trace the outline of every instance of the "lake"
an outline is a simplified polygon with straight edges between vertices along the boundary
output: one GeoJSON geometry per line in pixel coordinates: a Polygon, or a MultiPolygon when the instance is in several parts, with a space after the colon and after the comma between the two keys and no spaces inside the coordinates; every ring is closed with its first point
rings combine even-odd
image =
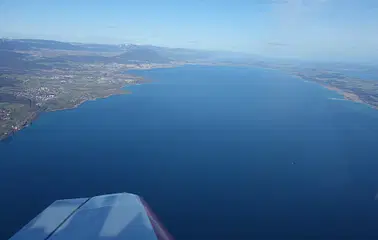
{"type": "Polygon", "coordinates": [[[357,239],[378,238],[378,203],[375,199],[378,189],[378,112],[366,106],[348,101],[335,101],[331,99],[343,97],[311,82],[305,82],[277,71],[256,68],[187,66],[175,68],[132,72],[153,80],[149,83],[128,87],[132,94],[115,96],[86,103],[75,109],[43,114],[33,125],[17,133],[12,142],[0,144],[0,224],[0,240],[9,237],[56,199],[82,197],[115,192],[129,192],[141,195],[149,204],[166,227],[176,239],[327,239],[345,237],[357,239]]]}

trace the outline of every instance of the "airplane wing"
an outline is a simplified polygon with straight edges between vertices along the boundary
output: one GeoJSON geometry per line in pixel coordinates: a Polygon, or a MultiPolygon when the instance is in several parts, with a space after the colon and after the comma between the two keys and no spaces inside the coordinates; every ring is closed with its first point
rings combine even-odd
{"type": "Polygon", "coordinates": [[[9,240],[72,240],[76,239],[81,240],[116,240],[120,239],[125,240],[174,240],[171,236],[160,223],[155,215],[151,210],[143,199],[136,195],[128,193],[118,193],[85,198],[58,200],[54,202],[13,236],[9,240]]]}

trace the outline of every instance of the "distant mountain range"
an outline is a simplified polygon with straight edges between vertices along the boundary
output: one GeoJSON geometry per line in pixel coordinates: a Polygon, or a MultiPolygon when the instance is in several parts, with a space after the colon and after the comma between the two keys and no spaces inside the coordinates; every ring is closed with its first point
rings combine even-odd
{"type": "Polygon", "coordinates": [[[102,62],[131,63],[168,63],[174,61],[218,61],[222,60],[233,61],[236,59],[245,59],[253,57],[253,55],[228,52],[198,50],[179,48],[171,48],[146,45],[124,44],[117,45],[105,44],[95,44],[75,43],[63,42],[51,40],[25,39],[0,39],[0,59],[2,54],[1,51],[16,51],[25,53],[39,51],[58,51],[61,53],[44,59],[44,60],[56,62],[102,62]],[[65,50],[68,54],[63,54],[65,50]]]}
{"type": "Polygon", "coordinates": [[[175,60],[167,56],[165,56],[156,51],[152,49],[141,47],[134,47],[128,49],[123,53],[117,56],[113,57],[114,60],[119,63],[126,63],[130,62],[141,63],[146,63],[150,62],[155,63],[168,63],[175,60]]]}
{"type": "Polygon", "coordinates": [[[86,47],[69,43],[62,42],[50,40],[46,40],[26,39],[3,39],[0,43],[0,50],[11,50],[16,51],[14,50],[24,51],[40,49],[66,50],[86,50],[86,47]]]}
{"type": "Polygon", "coordinates": [[[99,61],[104,62],[131,63],[168,63],[174,61],[189,61],[210,59],[215,57],[215,52],[175,48],[169,48],[146,45],[124,44],[120,45],[72,43],[49,40],[21,39],[1,39],[0,44],[0,51],[21,51],[25,52],[32,51],[50,50],[55,51],[69,51],[86,52],[85,56],[78,54],[68,54],[64,56],[53,57],[49,60],[56,61],[63,61],[94,62],[99,61]],[[102,53],[112,53],[111,57],[102,55],[102,53]]]}

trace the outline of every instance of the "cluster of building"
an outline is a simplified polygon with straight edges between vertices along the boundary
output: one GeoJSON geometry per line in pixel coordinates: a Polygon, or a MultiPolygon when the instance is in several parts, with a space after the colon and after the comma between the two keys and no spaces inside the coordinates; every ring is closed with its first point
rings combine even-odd
{"type": "Polygon", "coordinates": [[[9,120],[10,120],[11,116],[11,111],[7,109],[0,109],[0,120],[4,121],[9,120]]]}
{"type": "Polygon", "coordinates": [[[73,75],[65,74],[66,75],[61,74],[63,75],[56,75],[51,77],[50,79],[53,80],[65,80],[72,79],[73,77],[73,75]]]}
{"type": "Polygon", "coordinates": [[[34,100],[34,101],[39,102],[44,102],[54,98],[63,91],[62,90],[61,88],[60,88],[38,87],[40,88],[33,88],[25,89],[25,91],[16,93],[14,94],[19,97],[23,97],[34,100]]]}

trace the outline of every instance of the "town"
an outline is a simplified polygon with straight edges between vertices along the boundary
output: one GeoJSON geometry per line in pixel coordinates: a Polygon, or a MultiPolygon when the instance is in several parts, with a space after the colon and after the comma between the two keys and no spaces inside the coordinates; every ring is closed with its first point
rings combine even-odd
{"type": "MultiPolygon", "coordinates": [[[[122,89],[124,86],[141,82],[142,78],[131,75],[125,72],[134,66],[130,65],[113,63],[107,64],[100,63],[96,64],[75,63],[63,68],[57,66],[51,69],[44,69],[29,71],[25,74],[9,74],[1,77],[13,80],[12,84],[0,87],[0,94],[2,97],[0,108],[0,138],[4,138],[28,125],[38,114],[44,111],[52,111],[76,107],[83,102],[112,95],[126,93],[122,89]]],[[[151,66],[147,65],[140,68],[147,68],[151,66]]],[[[133,69],[136,69],[135,64],[133,69]]]]}

